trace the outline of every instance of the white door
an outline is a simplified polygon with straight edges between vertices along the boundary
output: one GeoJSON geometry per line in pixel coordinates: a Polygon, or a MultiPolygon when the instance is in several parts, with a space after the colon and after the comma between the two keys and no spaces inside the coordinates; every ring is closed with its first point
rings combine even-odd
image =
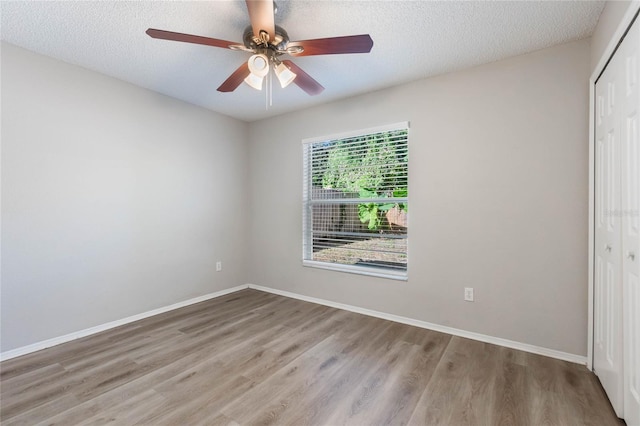
{"type": "Polygon", "coordinates": [[[639,90],[640,70],[639,66],[640,26],[637,22],[631,28],[620,47],[618,56],[624,60],[623,65],[624,81],[622,107],[623,113],[621,139],[621,208],[623,295],[623,335],[624,367],[624,418],[628,425],[640,426],[640,261],[639,257],[640,235],[640,162],[639,121],[640,97],[639,90]]]}
{"type": "Polygon", "coordinates": [[[620,172],[619,164],[620,154],[620,102],[622,69],[618,64],[621,60],[620,55],[615,55],[596,84],[596,126],[595,209],[595,237],[594,250],[595,254],[594,289],[594,355],[593,366],[618,416],[623,417],[623,370],[622,325],[621,235],[620,172]]]}

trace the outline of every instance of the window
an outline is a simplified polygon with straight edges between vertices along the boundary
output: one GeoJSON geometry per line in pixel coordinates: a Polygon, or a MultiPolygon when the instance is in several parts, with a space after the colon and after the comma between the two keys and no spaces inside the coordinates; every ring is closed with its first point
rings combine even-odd
{"type": "Polygon", "coordinates": [[[335,136],[303,140],[303,166],[304,170],[303,205],[303,265],[398,279],[407,279],[408,193],[408,122],[335,136]]]}

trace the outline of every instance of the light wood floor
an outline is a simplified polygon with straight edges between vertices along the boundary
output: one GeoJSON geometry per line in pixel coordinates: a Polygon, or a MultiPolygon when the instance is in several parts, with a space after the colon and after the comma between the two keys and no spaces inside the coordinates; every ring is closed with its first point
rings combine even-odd
{"type": "Polygon", "coordinates": [[[220,425],[235,424],[332,425],[348,424],[359,425],[614,425],[619,424],[594,375],[583,366],[252,290],[246,290],[133,323],[113,330],[1,363],[1,420],[3,425],[71,424],[220,425]]]}

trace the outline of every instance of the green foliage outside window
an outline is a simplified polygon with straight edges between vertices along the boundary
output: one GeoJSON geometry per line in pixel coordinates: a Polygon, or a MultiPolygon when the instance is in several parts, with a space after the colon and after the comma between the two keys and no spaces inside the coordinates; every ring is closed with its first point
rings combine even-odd
{"type": "MultiPolygon", "coordinates": [[[[358,198],[368,199],[377,198],[404,198],[408,196],[407,178],[408,156],[406,141],[407,133],[406,129],[358,137],[338,140],[317,145],[313,150],[314,171],[312,178],[313,185],[328,189],[338,190],[347,193],[357,194],[358,198]]],[[[360,221],[367,224],[368,229],[373,231],[380,229],[386,212],[396,206],[404,211],[408,210],[406,203],[380,203],[368,202],[357,205],[360,221]]]]}

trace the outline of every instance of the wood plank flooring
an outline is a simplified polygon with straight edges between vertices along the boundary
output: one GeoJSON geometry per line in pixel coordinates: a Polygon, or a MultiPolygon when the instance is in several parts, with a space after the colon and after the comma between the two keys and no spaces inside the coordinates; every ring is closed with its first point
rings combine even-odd
{"type": "Polygon", "coordinates": [[[595,376],[583,366],[253,290],[245,290],[106,331],[99,334],[0,363],[0,420],[3,425],[96,425],[108,423],[126,425],[345,425],[620,425],[595,376]]]}

